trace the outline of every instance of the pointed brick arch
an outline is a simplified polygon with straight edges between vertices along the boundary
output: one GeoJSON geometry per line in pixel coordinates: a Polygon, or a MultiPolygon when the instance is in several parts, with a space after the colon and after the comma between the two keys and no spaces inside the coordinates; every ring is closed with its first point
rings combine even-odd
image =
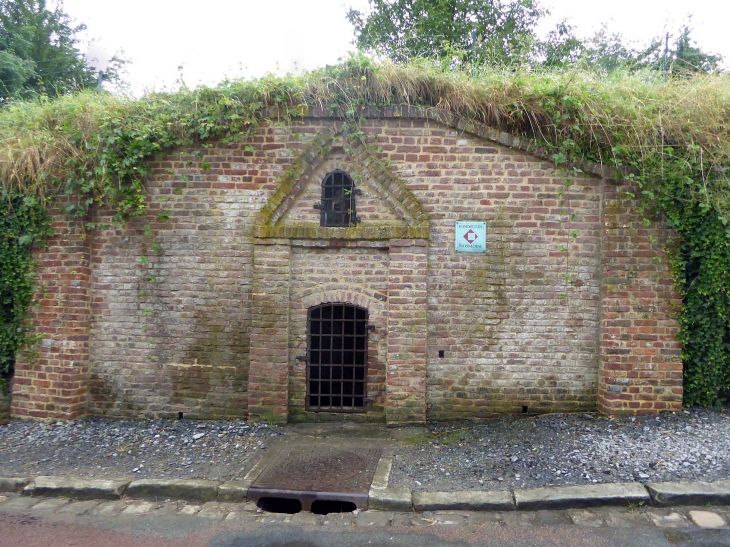
{"type": "Polygon", "coordinates": [[[319,132],[302,154],[295,160],[291,169],[279,179],[277,190],[257,215],[254,225],[253,236],[261,238],[354,239],[381,240],[385,239],[428,238],[430,229],[429,217],[426,211],[400,178],[396,176],[388,166],[375,155],[367,144],[360,139],[352,138],[343,131],[341,123],[335,123],[319,132]],[[333,150],[343,150],[351,157],[352,163],[362,176],[360,184],[365,185],[390,207],[401,222],[383,226],[356,226],[348,228],[339,228],[281,225],[280,220],[300,195],[311,177],[319,175],[322,167],[333,150]]]}

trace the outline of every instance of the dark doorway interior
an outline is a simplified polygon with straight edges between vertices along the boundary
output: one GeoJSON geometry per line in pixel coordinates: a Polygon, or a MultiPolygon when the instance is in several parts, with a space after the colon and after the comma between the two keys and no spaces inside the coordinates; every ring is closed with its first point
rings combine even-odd
{"type": "Polygon", "coordinates": [[[331,303],[309,308],[308,317],[307,410],[318,412],[364,412],[367,389],[367,361],[368,311],[357,306],[339,303],[331,303]]]}

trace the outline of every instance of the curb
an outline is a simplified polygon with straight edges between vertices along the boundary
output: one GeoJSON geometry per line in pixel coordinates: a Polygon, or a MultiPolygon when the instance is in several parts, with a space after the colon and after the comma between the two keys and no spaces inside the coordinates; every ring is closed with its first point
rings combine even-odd
{"type": "MultiPolygon", "coordinates": [[[[641,484],[631,483],[618,483],[597,485],[519,489],[508,491],[413,492],[406,488],[390,488],[384,479],[390,469],[391,462],[384,462],[369,494],[369,509],[387,511],[435,511],[439,510],[500,511],[558,509],[573,509],[602,506],[631,505],[675,506],[688,505],[730,505],[730,480],[711,482],[673,482],[641,484]]],[[[62,497],[79,500],[90,500],[94,499],[117,500],[123,497],[154,500],[170,498],[194,502],[246,502],[249,485],[255,480],[248,476],[241,481],[176,480],[146,479],[133,481],[122,479],[96,480],[68,476],[0,477],[0,493],[20,493],[25,496],[39,496],[62,497]]],[[[249,475],[257,474],[258,469],[249,475]]]]}

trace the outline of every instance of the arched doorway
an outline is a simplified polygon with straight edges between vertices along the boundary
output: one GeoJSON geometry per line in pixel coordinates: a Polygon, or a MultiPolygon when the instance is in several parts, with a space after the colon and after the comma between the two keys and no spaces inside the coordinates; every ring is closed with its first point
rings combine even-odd
{"type": "Polygon", "coordinates": [[[308,312],[307,331],[307,410],[315,412],[366,412],[367,375],[368,310],[354,305],[342,303],[327,303],[310,308],[308,312]]]}

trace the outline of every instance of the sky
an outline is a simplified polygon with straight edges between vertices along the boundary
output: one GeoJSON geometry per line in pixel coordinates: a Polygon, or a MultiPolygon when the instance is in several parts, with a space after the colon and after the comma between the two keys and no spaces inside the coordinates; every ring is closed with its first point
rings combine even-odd
{"type": "MultiPolygon", "coordinates": [[[[312,69],[333,63],[353,49],[353,29],[345,17],[349,8],[367,9],[368,0],[64,0],[64,10],[79,23],[85,23],[88,29],[83,37],[89,56],[98,58],[102,62],[121,49],[130,61],[126,78],[135,94],[150,90],[175,89],[181,78],[191,87],[201,84],[214,85],[228,77],[260,77],[267,73],[278,73],[312,69]]],[[[646,43],[653,37],[679,28],[691,13],[692,36],[704,51],[724,55],[726,67],[730,65],[730,44],[726,23],[730,20],[730,0],[606,0],[602,2],[586,0],[543,0],[542,4],[552,12],[539,29],[544,35],[560,20],[567,19],[576,27],[578,35],[588,37],[605,24],[611,32],[618,32],[628,40],[646,43]]]]}

